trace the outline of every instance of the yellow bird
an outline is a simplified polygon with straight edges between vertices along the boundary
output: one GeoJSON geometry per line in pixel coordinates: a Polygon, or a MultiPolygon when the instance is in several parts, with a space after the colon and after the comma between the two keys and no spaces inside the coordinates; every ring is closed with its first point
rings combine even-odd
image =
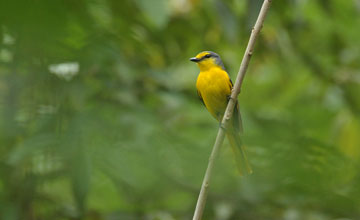
{"type": "MultiPolygon", "coordinates": [[[[227,72],[219,55],[210,51],[204,51],[191,58],[190,61],[196,62],[199,67],[200,71],[197,79],[196,86],[199,97],[212,116],[221,123],[224,113],[232,91],[233,84],[227,72]]],[[[248,162],[241,142],[240,135],[243,129],[238,103],[236,103],[235,109],[226,133],[228,139],[234,153],[236,163],[241,175],[252,174],[252,170],[248,162]]]]}

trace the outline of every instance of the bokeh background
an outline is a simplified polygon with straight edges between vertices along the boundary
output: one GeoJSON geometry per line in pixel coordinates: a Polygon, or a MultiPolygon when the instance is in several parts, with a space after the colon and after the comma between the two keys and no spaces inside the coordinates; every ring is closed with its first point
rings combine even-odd
{"type": "MultiPolygon", "coordinates": [[[[77,219],[100,220],[134,219],[159,220],[191,219],[218,125],[199,101],[195,87],[198,68],[189,58],[204,50],[213,50],[221,55],[231,76],[235,78],[253,25],[262,4],[261,0],[46,0],[0,0],[0,220],[50,220],[77,219]]],[[[227,142],[222,147],[213,176],[204,219],[229,220],[351,220],[360,219],[360,43],[360,0],[274,0],[257,43],[239,99],[241,104],[245,130],[244,141],[254,172],[250,177],[240,178],[236,171],[232,155],[227,142]]]]}

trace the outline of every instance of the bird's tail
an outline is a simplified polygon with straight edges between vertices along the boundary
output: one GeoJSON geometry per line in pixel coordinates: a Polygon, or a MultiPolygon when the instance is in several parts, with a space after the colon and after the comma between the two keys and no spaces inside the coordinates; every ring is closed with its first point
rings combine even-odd
{"type": "Polygon", "coordinates": [[[240,175],[244,176],[248,175],[252,173],[252,170],[247,158],[246,154],[243,148],[239,133],[229,131],[231,132],[227,132],[227,137],[231,146],[233,152],[235,157],[235,161],[237,166],[240,173],[240,175]]]}

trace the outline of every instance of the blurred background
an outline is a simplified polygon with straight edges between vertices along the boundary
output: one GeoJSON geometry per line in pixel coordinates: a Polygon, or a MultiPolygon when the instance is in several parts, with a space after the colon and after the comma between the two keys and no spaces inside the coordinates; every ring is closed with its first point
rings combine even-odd
{"type": "MultiPolygon", "coordinates": [[[[211,50],[220,54],[229,73],[235,79],[251,30],[262,4],[261,0],[64,0],[0,0],[0,220],[48,220],[77,219],[102,220],[132,219],[161,220],[191,219],[203,177],[219,125],[209,114],[198,99],[195,87],[198,67],[188,59],[203,50],[211,50]]],[[[239,99],[241,104],[245,130],[244,141],[254,172],[250,177],[240,178],[235,167],[231,151],[226,140],[223,146],[214,171],[204,219],[229,220],[349,220],[360,219],[360,43],[360,0],[274,0],[257,43],[239,99]]]]}

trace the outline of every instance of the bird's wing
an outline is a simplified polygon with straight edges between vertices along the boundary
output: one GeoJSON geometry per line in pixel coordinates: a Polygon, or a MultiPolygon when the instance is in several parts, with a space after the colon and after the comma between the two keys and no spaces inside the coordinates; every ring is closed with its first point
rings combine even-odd
{"type": "Polygon", "coordinates": [[[235,119],[234,122],[235,126],[238,130],[240,133],[241,135],[243,132],[243,127],[241,114],[239,104],[237,101],[234,111],[233,115],[234,114],[233,118],[235,119]]]}
{"type": "MultiPolygon", "coordinates": [[[[234,122],[234,125],[235,129],[241,133],[243,133],[243,128],[242,119],[240,111],[239,103],[237,100],[235,107],[233,115],[233,118],[236,119],[232,122],[234,122]]],[[[232,91],[233,85],[233,84],[230,78],[229,77],[231,91],[232,91]]],[[[230,94],[228,98],[229,100],[230,98],[230,94]]]]}
{"type": "Polygon", "coordinates": [[[197,93],[199,98],[205,107],[205,105],[204,101],[199,90],[197,90],[197,93]]]}

